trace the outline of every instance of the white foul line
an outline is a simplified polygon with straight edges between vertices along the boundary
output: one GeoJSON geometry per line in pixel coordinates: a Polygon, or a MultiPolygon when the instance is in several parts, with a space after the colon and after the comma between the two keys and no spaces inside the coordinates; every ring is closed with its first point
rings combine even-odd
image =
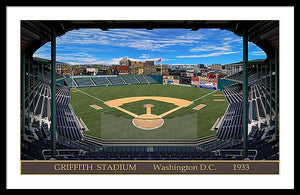
{"type": "Polygon", "coordinates": [[[72,88],[75,89],[80,92],[86,95],[95,99],[104,103],[105,101],[102,100],[89,94],[78,89],[76,88],[72,88]]]}
{"type": "Polygon", "coordinates": [[[194,102],[207,96],[217,91],[218,90],[215,90],[207,94],[205,94],[205,95],[198,98],[192,101],[194,102]]]}

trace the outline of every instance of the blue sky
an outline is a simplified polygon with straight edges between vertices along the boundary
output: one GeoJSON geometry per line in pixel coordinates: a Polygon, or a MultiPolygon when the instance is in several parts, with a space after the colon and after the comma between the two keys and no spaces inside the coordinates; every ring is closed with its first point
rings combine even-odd
{"type": "MultiPolygon", "coordinates": [[[[210,65],[215,63],[222,64],[232,63],[242,61],[242,38],[227,30],[211,29],[200,29],[197,31],[192,31],[188,29],[156,29],[152,30],[136,29],[111,29],[107,31],[103,31],[99,29],[81,29],[67,32],[64,36],[57,37],[57,61],[73,64],[107,64],[105,65],[117,64],[121,58],[126,57],[132,60],[144,61],[162,59],[162,64],[203,64],[210,65]]],[[[249,42],[249,60],[256,59],[265,59],[266,55],[262,50],[253,43],[249,42]]],[[[50,59],[50,41],[35,52],[34,57],[38,57],[50,59]]]]}

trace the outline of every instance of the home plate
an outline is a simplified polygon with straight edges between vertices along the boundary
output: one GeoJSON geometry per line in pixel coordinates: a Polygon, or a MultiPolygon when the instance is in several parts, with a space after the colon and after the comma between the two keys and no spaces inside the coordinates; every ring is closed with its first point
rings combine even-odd
{"type": "Polygon", "coordinates": [[[160,127],[164,124],[164,120],[161,118],[155,115],[151,114],[143,114],[145,115],[141,115],[136,118],[134,118],[132,122],[135,127],[145,130],[149,130],[156,129],[160,127]]]}

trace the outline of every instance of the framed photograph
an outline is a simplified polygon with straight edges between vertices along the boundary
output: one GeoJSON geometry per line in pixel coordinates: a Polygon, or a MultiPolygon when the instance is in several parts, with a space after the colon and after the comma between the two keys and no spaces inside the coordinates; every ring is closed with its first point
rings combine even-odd
{"type": "MultiPolygon", "coordinates": [[[[293,51],[293,36],[289,36],[293,30],[293,7],[8,7],[8,44],[15,35],[17,45],[8,46],[8,65],[18,69],[14,84],[19,94],[16,98],[18,118],[14,123],[18,129],[9,126],[9,131],[14,130],[14,134],[8,133],[10,141],[14,136],[14,148],[18,148],[18,154],[13,156],[19,164],[19,178],[28,177],[53,176],[59,180],[63,177],[73,178],[80,176],[86,177],[97,176],[104,182],[109,182],[105,178],[109,176],[119,179],[135,176],[154,181],[153,176],[158,176],[159,181],[166,177],[173,181],[177,177],[199,177],[211,180],[212,175],[223,181],[227,177],[242,183],[239,178],[249,176],[258,177],[258,182],[265,177],[271,178],[260,188],[280,187],[286,184],[271,185],[272,181],[281,179],[286,167],[287,153],[282,150],[287,140],[293,141],[293,127],[284,125],[294,116],[289,113],[284,113],[288,108],[293,92],[291,77],[286,78],[286,69],[293,73],[293,59],[288,59],[293,51]],[[13,34],[9,34],[14,27],[18,30],[13,34]]],[[[181,185],[196,188],[211,188],[212,184],[205,186],[198,186],[191,182],[182,181],[181,185]]],[[[157,187],[166,188],[172,187],[180,188],[178,181],[164,186],[159,182],[157,187]]],[[[80,188],[81,186],[57,184],[59,188],[80,188]]],[[[125,188],[135,185],[124,181],[121,188],[125,188]]],[[[247,179],[238,187],[247,188],[247,179]]],[[[84,183],[88,189],[92,183],[84,183]]],[[[147,184],[143,184],[137,188],[143,188],[147,184]]],[[[232,188],[231,183],[224,188],[232,188]]],[[[109,188],[109,184],[99,188],[109,188]]]]}

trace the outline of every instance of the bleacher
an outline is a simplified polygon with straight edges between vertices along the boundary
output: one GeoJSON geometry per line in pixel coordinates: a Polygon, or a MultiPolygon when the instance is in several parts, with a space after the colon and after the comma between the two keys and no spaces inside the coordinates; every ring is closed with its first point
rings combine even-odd
{"type": "Polygon", "coordinates": [[[65,78],[65,82],[67,86],[72,87],[72,86],[76,86],[75,82],[71,79],[73,78],[65,78]]]}
{"type": "Polygon", "coordinates": [[[113,85],[124,85],[125,84],[123,80],[122,80],[120,76],[115,76],[117,77],[107,77],[107,78],[112,84],[113,85]]]}
{"type": "Polygon", "coordinates": [[[148,82],[143,75],[134,75],[134,77],[138,80],[140,84],[148,84],[148,82]]]}
{"type": "Polygon", "coordinates": [[[113,76],[101,76],[81,77],[67,78],[63,79],[65,80],[65,84],[69,87],[86,87],[97,86],[126,85],[149,84],[155,84],[159,83],[159,82],[148,75],[117,75],[113,76]]]}
{"type": "MultiPolygon", "coordinates": [[[[268,123],[270,112],[270,77],[265,77],[261,79],[256,78],[252,76],[252,84],[248,88],[248,97],[249,119],[248,123],[251,127],[256,126],[259,130],[266,123],[268,123]]],[[[242,132],[242,98],[243,100],[242,91],[242,84],[234,84],[230,85],[224,86],[224,94],[229,104],[226,112],[224,115],[223,120],[218,130],[217,135],[218,139],[225,140],[237,136],[237,137],[241,136],[242,132]]],[[[271,102],[272,104],[272,115],[275,116],[275,88],[273,87],[271,91],[272,97],[271,102]]],[[[249,73],[256,76],[260,75],[260,72],[254,72],[253,70],[249,73]]],[[[275,79],[273,74],[272,77],[272,87],[275,86],[275,79]]]]}
{"type": "Polygon", "coordinates": [[[78,85],[79,86],[81,87],[86,86],[94,86],[94,85],[89,77],[84,77],[80,78],[74,78],[74,79],[78,85]]]}
{"type": "MultiPolygon", "coordinates": [[[[25,94],[29,95],[25,100],[25,126],[26,124],[25,131],[26,135],[23,136],[22,145],[22,159],[39,159],[43,160],[42,150],[50,148],[50,135],[51,137],[50,126],[51,113],[50,106],[51,94],[50,87],[49,83],[45,83],[42,79],[35,77],[36,78],[30,77],[30,81],[29,83],[28,76],[24,79],[27,87],[28,85],[30,90],[30,95],[29,93],[28,86],[25,94]],[[30,113],[28,112],[30,107],[30,113]]],[[[70,89],[66,86],[56,86],[56,123],[58,136],[63,136],[70,140],[81,140],[83,137],[83,135],[77,121],[76,122],[76,117],[70,106],[70,100],[71,96],[70,89]]],[[[58,144],[58,148],[68,149],[68,147],[58,144]]],[[[45,78],[45,75],[38,75],[45,78]]]]}
{"type": "MultiPolygon", "coordinates": [[[[100,146],[85,140],[75,115],[70,104],[71,95],[69,87],[65,86],[57,86],[56,91],[56,122],[58,138],[57,143],[57,159],[79,160],[83,159],[116,160],[224,160],[233,160],[242,159],[242,144],[241,140],[242,130],[242,84],[229,85],[224,87],[224,95],[229,104],[217,133],[217,140],[211,143],[207,150],[205,147],[119,147],[110,147],[100,146]],[[92,148],[99,148],[96,150],[92,148]]],[[[35,78],[35,88],[33,84],[33,79],[30,79],[30,83],[26,79],[26,86],[30,86],[30,102],[28,107],[28,101],[25,101],[26,108],[31,107],[31,115],[26,115],[26,128],[26,135],[22,144],[22,159],[49,159],[51,156],[49,152],[50,148],[50,107],[51,93],[49,84],[35,78]]],[[[249,87],[249,124],[251,128],[248,135],[249,141],[249,155],[251,159],[278,159],[278,137],[274,133],[274,128],[268,124],[267,117],[269,113],[269,79],[267,76],[266,80],[254,84],[249,87]]],[[[75,78],[79,86],[93,85],[93,83],[100,86],[126,84],[157,83],[151,76],[145,75],[131,75],[127,76],[107,77],[80,78],[75,78]]],[[[272,98],[272,112],[274,112],[275,104],[274,98],[272,98]]],[[[271,92],[274,97],[274,87],[271,92]]]]}
{"type": "Polygon", "coordinates": [[[144,78],[151,84],[156,84],[159,82],[153,78],[152,77],[148,75],[144,75],[144,78]]]}
{"type": "Polygon", "coordinates": [[[132,75],[128,76],[122,76],[122,77],[126,83],[126,84],[130,85],[134,84],[132,85],[139,84],[139,81],[132,75]]]}
{"type": "MultiPolygon", "coordinates": [[[[260,75],[260,72],[256,72],[256,70],[254,69],[248,69],[248,83],[251,84],[255,83],[257,79],[258,75],[260,75]]],[[[240,71],[240,72],[230,75],[225,78],[233,80],[240,82],[244,81],[243,80],[243,71],[240,71]]]]}
{"type": "Polygon", "coordinates": [[[111,85],[109,81],[106,77],[92,77],[91,79],[94,81],[97,86],[107,86],[111,85]]]}
{"type": "Polygon", "coordinates": [[[223,118],[223,120],[218,130],[217,134],[217,138],[223,140],[225,140],[233,137],[237,137],[241,135],[242,133],[242,103],[240,102],[230,103],[225,114],[223,118]]]}

